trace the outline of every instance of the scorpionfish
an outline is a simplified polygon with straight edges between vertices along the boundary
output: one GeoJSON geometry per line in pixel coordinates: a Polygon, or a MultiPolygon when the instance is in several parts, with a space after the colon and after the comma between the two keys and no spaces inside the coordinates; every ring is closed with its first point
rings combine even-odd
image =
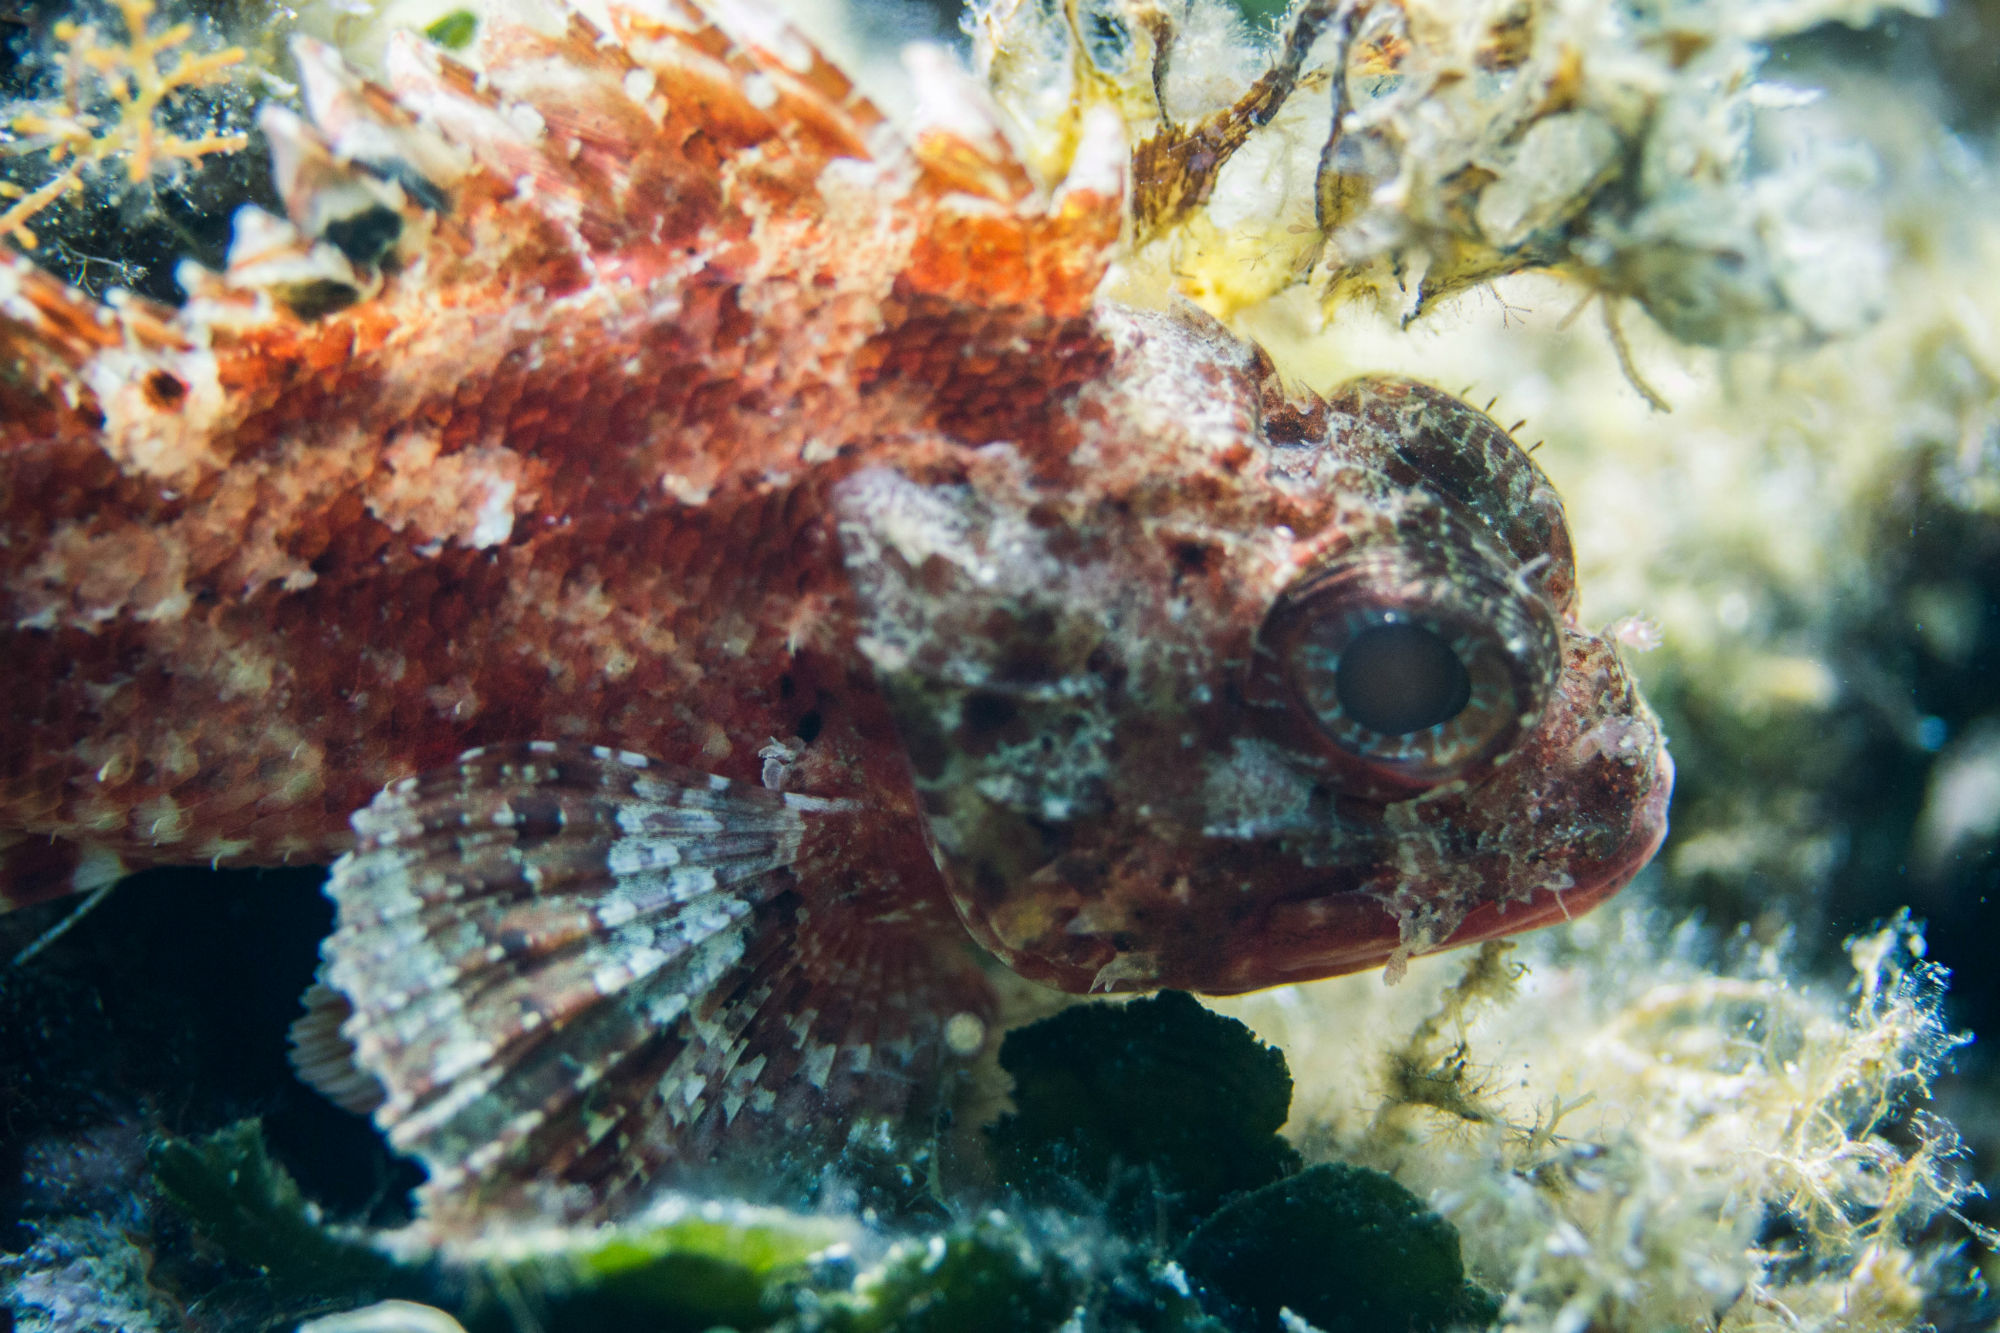
{"type": "Polygon", "coordinates": [[[1127,309],[1096,295],[1132,226],[1134,145],[1112,111],[1085,114],[1065,179],[1040,180],[973,79],[932,57],[911,114],[893,123],[811,44],[750,0],[621,0],[603,25],[489,26],[477,70],[415,38],[393,43],[384,87],[301,39],[306,114],[263,110],[284,217],[243,209],[224,273],[183,265],[184,308],[84,298],[17,256],[0,263],[0,872],[14,906],[162,863],[330,862],[337,922],[298,1042],[302,1070],[428,1169],[419,1199],[435,1220],[512,1213],[599,1219],[779,1154],[806,1161],[919,1112],[994,1021],[994,962],[1060,990],[1238,992],[1369,968],[1574,917],[1628,882],[1663,838],[1671,763],[1613,643],[1578,625],[1573,552],[1556,492],[1504,429],[1453,396],[1400,378],[1364,377],[1322,394],[1284,383],[1267,355],[1193,308],[1127,309]]]}

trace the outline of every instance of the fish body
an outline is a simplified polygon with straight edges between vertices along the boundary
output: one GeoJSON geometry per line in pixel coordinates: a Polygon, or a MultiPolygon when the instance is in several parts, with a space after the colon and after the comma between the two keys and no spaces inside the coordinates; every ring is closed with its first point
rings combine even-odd
{"type": "Polygon", "coordinates": [[[1569,540],[1553,489],[1501,429],[1449,395],[1395,379],[1358,380],[1326,397],[1282,383],[1265,355],[1193,310],[1131,311],[1094,296],[1129,224],[1125,128],[1109,112],[1085,117],[1067,179],[1038,182],[975,87],[933,61],[914,123],[894,127],[803,39],[756,8],[658,2],[550,35],[501,26],[486,36],[480,75],[413,40],[392,46],[390,91],[359,80],[322,47],[299,49],[311,119],[264,113],[288,220],[241,215],[227,273],[188,272],[185,309],[93,305],[16,258],[0,266],[0,664],[15,704],[0,720],[0,888],[20,903],[157,863],[331,861],[340,920],[301,1040],[301,1066],[426,1163],[433,1220],[518,1210],[590,1218],[626,1212],[655,1189],[803,1162],[912,1111],[993,1018],[984,954],[1071,992],[1182,987],[1220,994],[1370,967],[1575,915],[1622,886],[1661,840],[1672,766],[1613,645],[1577,626],[1569,540]]]}

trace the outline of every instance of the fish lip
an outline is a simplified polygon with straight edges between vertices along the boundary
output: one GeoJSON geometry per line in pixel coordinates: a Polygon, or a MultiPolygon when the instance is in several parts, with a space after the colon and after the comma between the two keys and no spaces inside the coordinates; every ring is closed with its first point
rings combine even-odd
{"type": "MultiPolygon", "coordinates": [[[[1378,893],[1349,883],[1313,897],[1309,882],[1302,898],[1292,894],[1229,926],[1205,914],[1199,931],[1144,947],[1144,941],[1117,941],[1115,931],[1079,930],[1067,916],[1050,930],[1005,935],[989,917],[958,900],[959,915],[974,939],[1026,979],[1078,995],[1100,991],[1195,991],[1204,995],[1232,995],[1364,971],[1394,962],[1404,947],[1403,923],[1378,893]]],[[[1666,839],[1668,806],[1674,785],[1674,764],[1662,746],[1647,756],[1643,789],[1624,814],[1625,835],[1608,855],[1566,867],[1573,880],[1567,887],[1537,889],[1472,907],[1445,939],[1405,953],[1439,953],[1576,919],[1615,895],[1642,871],[1666,839]]]]}
{"type": "MultiPolygon", "coordinates": [[[[1034,947],[1011,947],[977,915],[963,916],[973,937],[1025,978],[1071,993],[1145,991],[1172,988],[1221,997],[1374,969],[1390,962],[1403,944],[1400,920],[1378,896],[1364,889],[1345,888],[1315,897],[1297,898],[1273,906],[1227,937],[1212,938],[1192,956],[1122,951],[1101,940],[1102,951],[1055,956],[1034,947]]],[[[1413,952],[1427,955],[1573,920],[1617,894],[1651,859],[1666,837],[1668,807],[1675,774],[1664,747],[1654,754],[1649,788],[1628,814],[1628,836],[1613,852],[1586,869],[1588,877],[1561,890],[1548,888],[1472,908],[1446,939],[1413,952]]]]}
{"type": "MultiPolygon", "coordinates": [[[[1400,920],[1381,900],[1365,892],[1350,891],[1308,901],[1315,920],[1309,929],[1297,929],[1296,914],[1274,907],[1253,934],[1228,951],[1232,964],[1217,974],[1178,977],[1163,973],[1157,984],[1215,995],[1230,995],[1363,971],[1387,964],[1402,944],[1400,920]]],[[[1564,889],[1536,889],[1527,898],[1485,903],[1471,910],[1445,940],[1414,952],[1421,954],[1439,953],[1576,919],[1614,896],[1652,860],[1668,833],[1668,808],[1676,772],[1671,758],[1663,747],[1656,753],[1651,788],[1631,813],[1628,837],[1614,853],[1597,863],[1589,879],[1564,889]]]]}

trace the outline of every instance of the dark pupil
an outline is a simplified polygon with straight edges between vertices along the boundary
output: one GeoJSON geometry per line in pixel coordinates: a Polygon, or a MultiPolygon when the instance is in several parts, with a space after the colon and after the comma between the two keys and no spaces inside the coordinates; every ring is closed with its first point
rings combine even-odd
{"type": "Polygon", "coordinates": [[[1356,724],[1383,735],[1400,736],[1417,732],[1457,717],[1469,700],[1471,684],[1467,671],[1450,646],[1434,632],[1416,625],[1396,624],[1364,629],[1341,650],[1334,686],[1343,713],[1356,724]]]}

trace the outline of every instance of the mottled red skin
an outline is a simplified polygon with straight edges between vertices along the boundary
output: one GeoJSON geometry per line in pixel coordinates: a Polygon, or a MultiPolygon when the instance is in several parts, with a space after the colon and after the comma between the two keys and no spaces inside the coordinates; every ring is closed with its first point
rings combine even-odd
{"type": "MultiPolygon", "coordinates": [[[[1049,435],[1064,386],[1089,374],[1093,352],[1082,304],[1116,223],[1114,199],[1065,232],[1087,273],[1050,279],[990,262],[979,275],[926,272],[923,250],[948,182],[919,180],[889,254],[859,254],[813,219],[821,203],[805,185],[832,154],[812,139],[783,148],[733,87],[679,108],[692,125],[635,123],[613,87],[597,89],[627,124],[577,108],[602,154],[563,164],[586,216],[560,235],[540,209],[479,170],[454,185],[453,212],[378,298],[308,323],[229,291],[201,292],[187,314],[94,311],[16,259],[0,329],[0,518],[5,677],[18,703],[0,719],[0,823],[18,835],[107,849],[125,863],[328,861],[348,844],[347,818],[389,780],[444,763],[469,745],[537,736],[602,741],[754,782],[760,746],[832,708],[816,776],[835,791],[862,790],[900,764],[844,630],[844,581],[825,519],[824,490],[877,444],[940,428],[1049,435]],[[452,460],[477,457],[478,476],[513,480],[521,500],[504,541],[476,549],[453,537],[452,460]],[[718,152],[761,143],[767,154],[729,205],[717,198],[718,152]],[[398,490],[394,443],[415,434],[439,445],[398,490]],[[177,432],[145,467],[119,463],[137,439],[177,432]],[[985,349],[983,376],[968,384],[934,377],[985,349]],[[685,504],[662,490],[671,472],[707,497],[685,504]],[[806,441],[823,441],[836,456],[802,466],[806,441]],[[107,380],[131,416],[108,422],[107,380]],[[761,247],[747,210],[771,212],[761,247]],[[642,308],[664,294],[674,305],[665,318],[642,308]],[[212,346],[212,371],[185,343],[212,346]]],[[[573,38],[562,54],[584,64],[611,60],[573,38]]],[[[1005,218],[1011,234],[1048,224],[1005,218]]]]}
{"type": "Polygon", "coordinates": [[[1183,988],[1222,994],[1347,972],[1545,924],[1586,911],[1636,874],[1663,838],[1671,771],[1655,724],[1610,644],[1574,625],[1574,575],[1560,506],[1546,480],[1495,424],[1454,398],[1398,380],[1358,380],[1327,401],[1279,393],[1267,360],[1197,316],[1102,311],[1114,359],[1078,397],[1079,450],[1057,459],[995,446],[931,474],[904,464],[859,475],[836,492],[872,657],[903,729],[933,839],[974,937],[1022,974],[1069,991],[1183,988]],[[1553,622],[1561,649],[1544,664],[1549,701],[1504,752],[1437,786],[1383,794],[1312,725],[1262,655],[1277,599],[1323,561],[1382,548],[1521,586],[1511,597],[1553,622]]]}
{"type": "MultiPolygon", "coordinates": [[[[1327,404],[1279,392],[1260,357],[1192,318],[1139,317],[1091,304],[1123,221],[1117,179],[1085,178],[1051,199],[1001,149],[933,132],[904,147],[823,61],[798,69],[688,12],[680,29],[623,15],[620,45],[502,30],[486,50],[496,94],[434,55],[407,59],[396,97],[357,87],[318,112],[328,143],[361,120],[455,148],[442,217],[404,200],[404,234],[375,291],[333,313],[297,316],[249,271],[199,284],[186,311],[95,307],[13,258],[0,268],[0,678],[15,702],[0,719],[0,891],[19,904],[127,869],[162,863],[326,862],[349,847],[348,816],[389,781],[445,764],[467,746],[535,738],[608,744],[755,784],[766,742],[813,733],[785,787],[866,803],[815,837],[823,877],[917,938],[957,937],[953,906],[977,938],[1026,975],[1064,987],[1182,985],[1224,992],[1352,970],[1573,915],[1625,882],[1658,845],[1670,769],[1611,649],[1571,627],[1566,696],[1487,787],[1421,817],[1496,829],[1545,797],[1594,833],[1552,843],[1574,886],[1554,893],[1519,875],[1517,862],[1464,863],[1429,931],[1383,877],[1406,837],[1371,838],[1363,862],[1304,874],[1290,852],[1204,839],[1196,793],[1181,788],[1143,819],[1124,795],[1076,840],[1123,867],[1078,892],[1159,927],[1138,945],[1074,928],[1077,904],[1050,906],[1026,864],[994,881],[942,848],[949,884],[925,844],[945,827],[911,781],[909,714],[893,719],[881,661],[855,645],[880,608],[857,603],[838,499],[864,469],[926,487],[996,483],[994,494],[1051,498],[1047,520],[1098,546],[1136,520],[1255,541],[1284,523],[1293,546],[1179,573],[1158,542],[1134,553],[1131,589],[1155,607],[1181,579],[1197,592],[1200,668],[1223,691],[1198,719],[1213,750],[1243,728],[1227,706],[1271,598],[1335,528],[1369,512],[1366,494],[1314,493],[1285,478],[1293,453],[1326,448],[1327,404]],[[1563,749],[1607,717],[1632,725],[1636,749],[1601,773],[1563,749]],[[1236,871],[1264,886],[1251,913],[1171,889],[1236,871]],[[1177,424],[1176,393],[1235,422],[1234,443],[1177,424]],[[664,110],[632,100],[635,71],[666,93],[664,110]],[[534,105],[541,132],[499,114],[502,100],[534,105]]],[[[1557,507],[1528,540],[1559,559],[1544,591],[1568,615],[1568,548],[1557,507]]],[[[1376,457],[1381,485],[1425,487],[1422,469],[1376,457]]],[[[1507,528],[1506,506],[1449,494],[1442,503],[1507,528]]],[[[1127,779],[1168,761],[1134,740],[1127,779]]],[[[303,224],[311,199],[309,171],[288,200],[303,224]]]]}

